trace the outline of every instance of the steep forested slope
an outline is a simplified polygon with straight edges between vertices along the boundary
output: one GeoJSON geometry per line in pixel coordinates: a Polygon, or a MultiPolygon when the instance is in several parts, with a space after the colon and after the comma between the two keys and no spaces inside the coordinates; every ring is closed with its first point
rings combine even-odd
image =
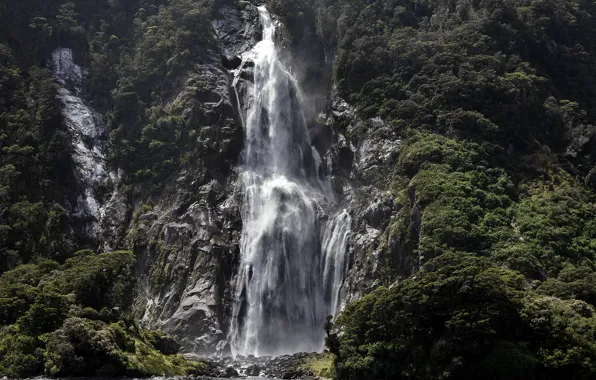
{"type": "Polygon", "coordinates": [[[11,377],[27,377],[44,373],[51,376],[136,376],[201,374],[206,372],[206,367],[201,363],[188,362],[176,354],[179,347],[175,341],[160,332],[143,330],[130,316],[130,309],[134,295],[135,278],[132,271],[134,258],[131,252],[121,251],[97,255],[92,251],[80,251],[62,265],[50,260],[38,260],[36,264],[23,265],[14,270],[5,272],[0,279],[0,322],[3,326],[0,335],[0,372],[11,377]]]}
{"type": "MultiPolygon", "coordinates": [[[[595,24],[596,8],[591,1],[377,1],[365,4],[319,3],[320,31],[336,46],[335,78],[338,94],[357,106],[361,116],[379,116],[403,138],[396,164],[378,173],[378,185],[391,191],[403,208],[385,233],[400,242],[402,250],[385,249],[386,261],[396,279],[403,276],[394,254],[417,256],[421,269],[411,279],[399,280],[389,289],[381,289],[348,307],[338,322],[345,329],[336,349],[339,378],[552,378],[572,374],[576,379],[594,376],[594,299],[592,294],[596,248],[596,208],[594,188],[596,135],[594,105],[596,54],[595,24]]],[[[347,131],[355,143],[374,130],[374,123],[347,131]]]]}
{"type": "Polygon", "coordinates": [[[97,248],[100,243],[80,229],[88,216],[74,212],[79,191],[71,155],[74,148],[57,99],[59,86],[50,70],[50,59],[55,48],[74,49],[78,63],[88,68],[84,91],[87,101],[104,116],[110,130],[109,165],[127,171],[126,184],[143,182],[149,188],[155,178],[171,164],[173,141],[165,142],[159,140],[187,138],[178,131],[184,127],[179,120],[169,118],[162,108],[162,88],[173,85],[182,66],[190,64],[209,45],[206,41],[213,33],[208,22],[209,4],[189,1],[167,2],[141,1],[19,1],[0,4],[0,114],[0,326],[0,374],[18,377],[45,373],[52,376],[93,375],[128,375],[132,376],[202,374],[207,370],[202,364],[189,362],[176,355],[179,345],[161,333],[140,328],[132,309],[137,283],[134,270],[136,258],[132,252],[116,252],[97,255],[92,251],[77,251],[82,248],[97,248]],[[137,174],[141,161],[146,172],[137,174]],[[150,158],[155,158],[155,164],[145,165],[150,158]]]}

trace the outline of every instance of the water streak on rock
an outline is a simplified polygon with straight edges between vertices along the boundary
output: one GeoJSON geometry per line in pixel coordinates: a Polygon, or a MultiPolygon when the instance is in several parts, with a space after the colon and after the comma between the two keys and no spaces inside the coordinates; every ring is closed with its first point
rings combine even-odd
{"type": "Polygon", "coordinates": [[[86,71],[74,63],[72,49],[60,48],[54,51],[52,55],[52,68],[54,76],[61,87],[58,92],[58,98],[62,104],[62,112],[65,123],[70,133],[73,150],[72,156],[75,166],[75,175],[81,189],[81,193],[78,197],[77,204],[74,208],[74,214],[91,219],[86,228],[90,237],[97,238],[99,231],[99,222],[102,213],[99,193],[100,189],[109,179],[106,168],[105,145],[105,125],[100,115],[91,108],[83,99],[82,95],[83,91],[82,86],[86,71]]]}

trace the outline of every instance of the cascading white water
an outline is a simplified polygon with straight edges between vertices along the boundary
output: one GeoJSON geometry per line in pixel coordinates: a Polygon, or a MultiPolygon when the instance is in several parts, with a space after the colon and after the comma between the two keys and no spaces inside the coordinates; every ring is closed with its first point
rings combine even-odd
{"type": "Polygon", "coordinates": [[[323,274],[324,288],[328,293],[325,298],[330,300],[329,314],[334,314],[341,310],[340,289],[347,271],[348,264],[346,254],[348,239],[350,233],[351,217],[345,210],[338,214],[336,218],[332,219],[327,223],[323,234],[321,264],[324,270],[323,274]]]}
{"type": "Polygon", "coordinates": [[[302,95],[295,79],[278,59],[274,41],[276,26],[265,7],[258,7],[263,28],[263,38],[242,60],[254,62],[254,83],[247,96],[249,109],[245,118],[245,146],[240,174],[244,197],[242,214],[241,261],[236,283],[236,292],[229,337],[233,355],[278,355],[306,351],[317,351],[322,348],[324,339],[323,325],[327,315],[336,313],[339,307],[339,295],[346,271],[346,248],[351,222],[349,214],[344,211],[325,222],[321,221],[324,214],[322,205],[334,198],[326,179],[321,177],[321,159],[311,144],[303,109],[302,95]]]}

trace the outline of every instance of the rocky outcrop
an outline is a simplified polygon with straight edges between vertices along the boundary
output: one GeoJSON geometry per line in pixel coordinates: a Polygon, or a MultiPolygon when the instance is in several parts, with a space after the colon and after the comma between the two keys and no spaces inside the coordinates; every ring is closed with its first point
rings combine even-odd
{"type": "Polygon", "coordinates": [[[226,337],[230,304],[230,284],[238,259],[238,244],[241,228],[235,170],[243,136],[240,105],[232,86],[234,61],[256,41],[256,9],[249,7],[242,11],[235,7],[224,5],[216,14],[212,24],[219,38],[221,48],[189,72],[184,86],[166,107],[172,113],[181,114],[190,124],[200,126],[197,145],[200,164],[183,168],[157,199],[144,197],[142,189],[133,195],[134,212],[125,240],[127,245],[139,253],[138,272],[141,278],[140,296],[137,305],[143,323],[154,328],[160,328],[178,339],[183,351],[206,355],[227,352],[226,337]]]}
{"type": "MultiPolygon", "coordinates": [[[[213,370],[211,372],[217,377],[234,377],[230,375],[235,373],[237,377],[253,376],[264,378],[313,380],[321,378],[310,368],[309,363],[314,361],[325,362],[331,366],[331,359],[330,354],[322,353],[297,353],[293,355],[284,355],[277,357],[256,357],[251,355],[247,357],[240,356],[235,359],[231,357],[209,360],[208,363],[213,370]]],[[[204,360],[206,359],[185,355],[188,359],[204,360]]]]}
{"type": "Polygon", "coordinates": [[[85,101],[83,91],[83,84],[87,74],[85,69],[74,63],[73,50],[66,48],[58,48],[52,54],[51,66],[54,76],[60,87],[57,97],[61,103],[62,114],[70,135],[72,150],[71,154],[75,169],[74,176],[78,185],[78,195],[75,204],[67,204],[70,214],[83,221],[83,234],[96,243],[100,232],[99,225],[101,218],[101,199],[103,191],[109,186],[110,180],[106,166],[106,128],[101,116],[85,101]]]}
{"type": "Polygon", "coordinates": [[[380,118],[365,120],[358,117],[356,111],[339,96],[331,94],[331,107],[326,112],[325,117],[326,123],[335,135],[331,149],[333,185],[337,193],[341,195],[352,217],[352,232],[348,247],[350,258],[349,269],[341,293],[342,306],[356,300],[389,279],[388,267],[400,274],[410,274],[417,265],[417,260],[400,240],[398,228],[395,223],[402,213],[411,213],[411,228],[414,232],[420,228],[420,209],[412,198],[411,203],[399,202],[391,191],[393,168],[397,163],[401,142],[397,132],[380,118]]]}
{"type": "Polygon", "coordinates": [[[243,52],[250,50],[261,38],[261,31],[257,9],[251,3],[245,2],[241,10],[234,4],[225,4],[218,9],[212,22],[213,27],[217,35],[220,42],[222,62],[232,64],[228,69],[236,69],[239,65],[238,59],[243,52]],[[236,65],[231,63],[236,61],[236,65]]]}
{"type": "Polygon", "coordinates": [[[158,204],[153,210],[138,216],[135,227],[131,232],[130,240],[148,242],[139,265],[139,272],[143,273],[143,302],[138,305],[144,310],[142,321],[176,336],[186,352],[211,353],[224,348],[217,344],[225,339],[226,320],[229,295],[228,286],[238,252],[239,218],[237,207],[233,200],[227,199],[227,192],[223,185],[214,180],[200,187],[197,194],[184,192],[179,188],[169,201],[158,204]],[[188,207],[185,202],[192,202],[188,207]]]}

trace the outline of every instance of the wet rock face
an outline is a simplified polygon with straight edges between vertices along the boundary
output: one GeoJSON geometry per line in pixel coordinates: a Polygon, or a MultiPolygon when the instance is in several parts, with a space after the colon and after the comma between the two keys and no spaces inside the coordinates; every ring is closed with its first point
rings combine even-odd
{"type": "Polygon", "coordinates": [[[238,9],[237,4],[233,3],[223,5],[218,9],[212,22],[213,27],[219,39],[222,49],[222,55],[229,59],[238,56],[242,53],[251,49],[261,38],[261,27],[259,21],[258,9],[248,3],[242,10],[238,9]]]}
{"type": "MultiPolygon", "coordinates": [[[[399,272],[407,273],[411,271],[410,258],[404,257],[408,255],[393,235],[391,229],[395,216],[400,212],[407,212],[408,205],[400,205],[388,190],[391,170],[397,163],[401,143],[397,133],[380,118],[361,120],[354,109],[337,95],[331,94],[331,107],[327,112],[327,123],[337,136],[332,147],[332,171],[334,176],[333,185],[338,193],[342,195],[353,220],[351,236],[348,247],[350,258],[349,270],[341,292],[342,305],[355,301],[381,284],[387,260],[399,272]],[[348,140],[343,134],[355,136],[348,140]]],[[[415,206],[411,205],[413,222],[416,217],[415,206]]]]}
{"type": "Polygon", "coordinates": [[[239,68],[242,62],[242,61],[241,57],[237,56],[229,57],[223,54],[222,59],[222,65],[228,70],[235,70],[239,68]]]}
{"type": "Polygon", "coordinates": [[[143,278],[143,297],[138,306],[143,310],[142,322],[151,326],[159,328],[177,337],[185,352],[209,354],[226,348],[219,343],[225,339],[229,299],[229,284],[237,258],[240,223],[237,203],[230,197],[233,192],[233,181],[224,184],[213,180],[192,192],[181,178],[180,187],[168,190],[174,192],[149,212],[139,215],[131,238],[147,244],[138,266],[143,278]]]}
{"type": "Polygon", "coordinates": [[[80,234],[85,235],[91,242],[96,243],[100,233],[99,225],[102,217],[101,199],[103,191],[111,183],[106,164],[106,128],[101,116],[86,102],[83,90],[83,84],[87,73],[85,69],[75,63],[73,51],[67,48],[58,48],[52,53],[51,66],[54,76],[60,87],[57,97],[60,102],[64,122],[68,128],[72,149],[72,158],[75,170],[74,176],[78,185],[76,202],[66,206],[71,215],[78,217],[82,220],[83,230],[80,234]]]}
{"type": "MultiPolygon", "coordinates": [[[[232,277],[238,262],[239,252],[238,244],[242,227],[240,219],[235,169],[242,147],[243,135],[240,104],[232,86],[233,75],[231,71],[238,67],[237,58],[257,40],[258,16],[256,9],[250,5],[241,11],[235,6],[223,5],[216,15],[212,23],[220,42],[220,48],[189,72],[184,86],[166,107],[171,112],[181,114],[190,124],[198,126],[197,146],[200,164],[182,168],[175,181],[167,186],[157,199],[150,199],[152,204],[148,204],[142,190],[133,194],[133,216],[124,238],[125,244],[138,253],[137,270],[141,278],[140,295],[136,306],[142,321],[147,326],[161,329],[177,338],[184,352],[205,355],[223,355],[229,352],[226,336],[229,323],[232,277]]],[[[236,376],[232,372],[219,374],[225,376],[236,376]]]]}
{"type": "Polygon", "coordinates": [[[262,371],[262,367],[256,364],[251,364],[246,368],[245,373],[248,376],[258,376],[260,375],[262,371]]]}

